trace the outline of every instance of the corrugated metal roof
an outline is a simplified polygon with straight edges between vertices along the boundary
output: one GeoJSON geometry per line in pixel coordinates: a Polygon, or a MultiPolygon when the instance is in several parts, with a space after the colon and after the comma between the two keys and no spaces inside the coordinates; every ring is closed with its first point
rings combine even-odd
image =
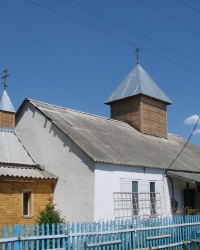
{"type": "Polygon", "coordinates": [[[0,163],[5,163],[9,164],[10,163],[14,164],[27,165],[35,165],[35,164],[30,156],[18,138],[13,130],[6,130],[0,129],[0,163]]]}
{"type": "MultiPolygon", "coordinates": [[[[168,140],[143,134],[139,132],[126,123],[113,120],[83,113],[31,100],[27,100],[31,103],[47,117],[86,153],[95,161],[108,163],[135,166],[143,166],[153,168],[160,168],[164,169],[168,167],[176,157],[185,144],[185,140],[183,138],[169,134],[168,136],[168,140]]],[[[200,148],[188,143],[180,156],[170,168],[174,170],[191,171],[200,171],[200,148]]]]}
{"type": "Polygon", "coordinates": [[[200,174],[196,173],[190,173],[178,172],[174,172],[170,171],[166,173],[168,174],[166,175],[173,177],[185,180],[185,181],[194,182],[192,181],[199,182],[200,182],[200,174]]]}
{"type": "Polygon", "coordinates": [[[107,99],[105,103],[107,104],[111,102],[140,94],[143,94],[157,99],[166,102],[167,104],[171,104],[172,102],[171,101],[165,94],[157,85],[154,81],[138,63],[136,66],[128,75],[116,89],[111,96],[107,99]]]}
{"type": "Polygon", "coordinates": [[[11,112],[15,113],[15,110],[11,101],[10,100],[10,99],[6,91],[7,90],[4,90],[2,95],[0,99],[0,110],[5,111],[11,112]]]}
{"type": "Polygon", "coordinates": [[[55,175],[51,174],[46,171],[44,171],[40,170],[35,167],[19,167],[13,166],[15,167],[7,166],[0,166],[0,177],[13,177],[26,178],[43,179],[57,179],[57,177],[55,175]]]}

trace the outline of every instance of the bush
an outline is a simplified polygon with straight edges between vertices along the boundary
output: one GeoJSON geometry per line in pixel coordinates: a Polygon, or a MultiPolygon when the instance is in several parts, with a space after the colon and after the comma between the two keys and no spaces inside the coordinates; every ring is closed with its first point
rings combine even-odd
{"type": "Polygon", "coordinates": [[[61,216],[61,212],[60,211],[56,209],[56,205],[53,200],[53,197],[50,197],[48,200],[48,202],[43,210],[39,211],[39,214],[37,220],[36,218],[36,223],[40,224],[38,225],[45,224],[55,224],[60,223],[58,224],[65,223],[65,218],[61,216]]]}

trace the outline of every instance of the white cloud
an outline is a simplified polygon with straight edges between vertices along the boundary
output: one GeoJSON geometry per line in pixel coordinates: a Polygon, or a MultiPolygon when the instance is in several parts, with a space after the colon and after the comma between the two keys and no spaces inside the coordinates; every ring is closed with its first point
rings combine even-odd
{"type": "Polygon", "coordinates": [[[194,134],[200,134],[200,129],[196,129],[193,133],[194,134]]]}
{"type": "MultiPolygon", "coordinates": [[[[196,123],[199,118],[200,117],[196,114],[197,115],[193,115],[187,118],[184,122],[186,124],[196,124],[196,123]]],[[[197,123],[200,124],[200,121],[197,123]]]]}

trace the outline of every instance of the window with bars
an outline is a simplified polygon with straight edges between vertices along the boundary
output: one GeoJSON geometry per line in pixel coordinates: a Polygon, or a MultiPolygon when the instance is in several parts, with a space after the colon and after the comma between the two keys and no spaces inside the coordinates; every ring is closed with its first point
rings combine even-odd
{"type": "MultiPolygon", "coordinates": [[[[140,218],[145,218],[153,216],[157,216],[161,215],[162,211],[161,210],[161,197],[160,193],[152,192],[148,192],[144,193],[140,192],[115,192],[117,193],[113,193],[114,203],[114,209],[115,219],[126,219],[137,218],[142,217],[140,218]]],[[[132,183],[134,186],[133,190],[138,187],[136,183],[132,183]]],[[[154,184],[150,184],[153,191],[154,184]]]]}
{"type": "Polygon", "coordinates": [[[138,201],[138,181],[132,181],[132,203],[133,211],[133,215],[138,215],[139,210],[138,201]]]}
{"type": "Polygon", "coordinates": [[[150,202],[151,208],[150,206],[151,211],[151,215],[157,214],[156,213],[156,199],[155,186],[155,182],[150,182],[150,202]]]}

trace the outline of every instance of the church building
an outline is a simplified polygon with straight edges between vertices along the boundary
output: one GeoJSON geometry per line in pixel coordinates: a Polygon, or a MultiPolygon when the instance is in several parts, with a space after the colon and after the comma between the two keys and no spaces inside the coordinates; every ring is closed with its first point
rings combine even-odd
{"type": "Polygon", "coordinates": [[[33,160],[54,176],[58,177],[54,192],[55,201],[67,221],[94,221],[111,219],[144,218],[171,215],[174,210],[189,206],[195,208],[200,208],[199,198],[200,194],[199,184],[200,178],[200,149],[189,142],[178,158],[174,160],[183,148],[186,142],[183,138],[167,133],[167,108],[172,102],[137,61],[136,65],[112,94],[106,101],[106,105],[110,106],[111,118],[102,117],[30,99],[24,99],[16,114],[16,126],[14,130],[21,142],[30,154],[33,160]]]}

